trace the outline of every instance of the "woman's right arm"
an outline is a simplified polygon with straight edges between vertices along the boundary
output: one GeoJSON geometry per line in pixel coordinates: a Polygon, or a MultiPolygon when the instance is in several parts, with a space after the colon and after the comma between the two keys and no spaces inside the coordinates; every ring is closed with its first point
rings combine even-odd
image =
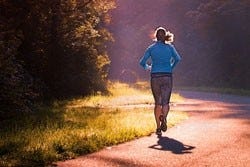
{"type": "Polygon", "coordinates": [[[147,60],[148,60],[151,54],[150,53],[150,48],[147,48],[147,49],[144,54],[142,58],[140,60],[140,65],[146,70],[151,70],[151,65],[149,65],[147,64],[147,60]]]}

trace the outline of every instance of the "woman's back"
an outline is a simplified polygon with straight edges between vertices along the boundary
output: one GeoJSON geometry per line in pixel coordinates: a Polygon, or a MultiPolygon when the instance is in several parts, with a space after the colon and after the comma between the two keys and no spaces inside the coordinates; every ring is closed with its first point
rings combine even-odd
{"type": "Polygon", "coordinates": [[[153,44],[150,50],[151,57],[152,63],[152,69],[151,71],[152,73],[157,72],[171,72],[172,70],[171,66],[172,50],[171,46],[169,44],[165,44],[161,42],[157,42],[153,44]]]}

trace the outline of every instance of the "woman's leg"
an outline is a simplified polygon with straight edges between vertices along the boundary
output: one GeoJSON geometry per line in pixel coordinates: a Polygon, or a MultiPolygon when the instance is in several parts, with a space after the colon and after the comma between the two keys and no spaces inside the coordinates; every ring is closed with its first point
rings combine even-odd
{"type": "Polygon", "coordinates": [[[167,105],[163,105],[162,110],[163,118],[167,118],[169,112],[170,106],[169,108],[169,104],[165,104],[167,105]]]}
{"type": "Polygon", "coordinates": [[[162,113],[162,107],[163,106],[159,105],[161,100],[160,101],[161,97],[160,90],[160,86],[158,80],[158,78],[151,78],[151,87],[155,102],[154,115],[155,115],[156,127],[157,125],[156,133],[157,135],[161,135],[162,134],[161,131],[161,127],[160,118],[159,118],[162,113]]]}
{"type": "Polygon", "coordinates": [[[172,90],[172,77],[163,77],[165,78],[161,78],[163,79],[163,83],[164,83],[161,88],[162,102],[162,108],[163,120],[161,122],[161,128],[163,132],[164,130],[164,133],[167,129],[167,118],[169,111],[170,108],[169,103],[172,90]]]}
{"type": "Polygon", "coordinates": [[[157,127],[158,130],[160,127],[160,116],[162,112],[162,108],[161,105],[155,105],[154,111],[155,119],[157,127]]]}
{"type": "Polygon", "coordinates": [[[167,104],[165,105],[163,105],[162,108],[162,112],[163,118],[162,118],[160,127],[163,132],[167,131],[167,117],[169,110],[169,105],[167,104]]]}

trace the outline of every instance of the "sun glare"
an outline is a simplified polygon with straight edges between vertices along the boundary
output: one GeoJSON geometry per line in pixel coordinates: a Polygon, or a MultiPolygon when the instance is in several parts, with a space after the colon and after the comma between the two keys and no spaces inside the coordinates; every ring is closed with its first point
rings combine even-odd
{"type": "Polygon", "coordinates": [[[153,40],[155,39],[155,31],[154,30],[150,30],[149,34],[149,38],[153,40]]]}

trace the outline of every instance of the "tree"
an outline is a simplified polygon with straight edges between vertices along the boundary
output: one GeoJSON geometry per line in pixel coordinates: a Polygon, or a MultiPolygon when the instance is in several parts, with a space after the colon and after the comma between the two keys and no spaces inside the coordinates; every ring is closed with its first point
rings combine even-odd
{"type": "Polygon", "coordinates": [[[209,57],[210,65],[213,67],[210,69],[211,75],[208,76],[210,81],[207,83],[217,86],[223,86],[239,88],[244,88],[249,89],[249,81],[248,77],[242,76],[243,72],[246,76],[249,76],[250,72],[248,67],[250,63],[247,57],[249,49],[246,44],[250,42],[249,19],[250,15],[249,14],[250,3],[244,0],[240,1],[229,0],[224,2],[225,1],[220,1],[210,0],[210,1],[203,3],[195,10],[187,13],[192,22],[195,27],[191,30],[197,34],[201,44],[202,44],[205,49],[203,54],[206,59],[209,57]]]}
{"type": "Polygon", "coordinates": [[[32,107],[32,102],[35,96],[33,89],[33,82],[32,78],[29,74],[24,68],[22,62],[17,59],[18,51],[24,37],[22,31],[18,30],[19,22],[12,16],[22,19],[22,11],[15,5],[8,1],[1,1],[0,9],[1,13],[0,20],[1,21],[0,28],[1,29],[0,36],[0,109],[1,107],[0,114],[0,119],[6,111],[10,111],[11,113],[15,113],[15,111],[30,111],[31,105],[32,107]]]}
{"type": "Polygon", "coordinates": [[[106,92],[106,85],[108,69],[110,61],[106,51],[106,42],[112,40],[111,35],[105,27],[109,19],[109,11],[115,7],[114,1],[103,0],[65,1],[57,0],[53,1],[45,0],[34,1],[28,0],[19,1],[5,0],[1,2],[1,19],[0,44],[1,42],[0,67],[1,84],[0,95],[1,104],[7,110],[11,110],[10,105],[19,110],[30,108],[28,105],[34,103],[34,97],[37,100],[44,100],[48,98],[66,98],[71,96],[86,95],[99,91],[106,92]]]}

